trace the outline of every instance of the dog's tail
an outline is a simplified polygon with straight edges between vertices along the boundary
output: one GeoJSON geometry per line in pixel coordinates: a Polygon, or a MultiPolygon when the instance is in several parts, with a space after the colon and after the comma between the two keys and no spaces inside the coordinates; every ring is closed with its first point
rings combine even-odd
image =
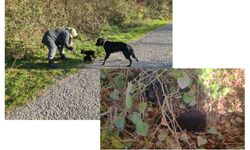
{"type": "Polygon", "coordinates": [[[134,51],[132,51],[131,55],[138,63],[138,60],[136,56],[135,55],[134,51]]]}

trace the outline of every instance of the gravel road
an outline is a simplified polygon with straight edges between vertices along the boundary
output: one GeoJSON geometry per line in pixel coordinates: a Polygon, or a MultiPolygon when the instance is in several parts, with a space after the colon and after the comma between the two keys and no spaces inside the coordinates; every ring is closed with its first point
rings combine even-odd
{"type": "MultiPolygon", "coordinates": [[[[147,34],[138,40],[133,42],[129,43],[135,50],[135,53],[139,61],[140,62],[136,62],[133,58],[132,68],[163,68],[161,67],[167,68],[172,67],[172,25],[170,24],[159,28],[147,34]]],[[[121,52],[117,52],[110,55],[110,56],[107,60],[105,66],[102,66],[103,60],[99,60],[96,62],[87,66],[87,68],[117,68],[126,67],[129,63],[129,61],[125,59],[122,53],[121,52]]]]}
{"type": "Polygon", "coordinates": [[[100,100],[99,96],[100,92],[100,71],[97,69],[81,69],[78,73],[62,80],[58,82],[58,83],[51,87],[43,94],[35,100],[23,106],[17,108],[10,113],[6,113],[6,119],[9,120],[54,120],[71,120],[96,119],[100,119],[100,109],[99,111],[100,100]]]}

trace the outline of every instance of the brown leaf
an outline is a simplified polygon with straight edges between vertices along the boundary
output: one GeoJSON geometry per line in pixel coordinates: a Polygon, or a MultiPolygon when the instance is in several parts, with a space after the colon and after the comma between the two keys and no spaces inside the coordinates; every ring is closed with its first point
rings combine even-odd
{"type": "Polygon", "coordinates": [[[203,136],[197,136],[197,140],[198,146],[205,145],[207,143],[207,139],[202,137],[203,136]]]}
{"type": "Polygon", "coordinates": [[[148,107],[147,111],[149,112],[153,111],[153,108],[152,107],[148,107]]]}
{"type": "Polygon", "coordinates": [[[182,137],[179,137],[180,140],[186,142],[188,142],[189,137],[188,136],[186,133],[184,133],[180,136],[182,137]]]}
{"type": "Polygon", "coordinates": [[[168,125],[168,123],[164,114],[161,119],[161,125],[166,126],[168,125]]]}
{"type": "Polygon", "coordinates": [[[187,107],[185,105],[181,103],[179,107],[182,109],[185,109],[187,107]]]}
{"type": "Polygon", "coordinates": [[[232,124],[235,124],[235,119],[231,118],[230,121],[232,124]]]}
{"type": "Polygon", "coordinates": [[[163,141],[166,139],[167,135],[166,133],[162,133],[157,136],[158,140],[162,142],[163,141]]]}
{"type": "MultiPolygon", "coordinates": [[[[181,149],[181,148],[171,136],[167,136],[165,140],[165,145],[166,143],[167,147],[170,147],[172,149],[181,149]]],[[[166,147],[165,146],[165,148],[166,148],[166,147]]]]}
{"type": "Polygon", "coordinates": [[[220,140],[224,139],[224,137],[219,131],[218,133],[218,137],[220,140]]]}
{"type": "Polygon", "coordinates": [[[230,128],[231,125],[230,122],[226,122],[225,125],[226,128],[230,128]]]}
{"type": "Polygon", "coordinates": [[[239,123],[243,123],[243,119],[241,117],[237,117],[236,116],[235,121],[239,123]]]}
{"type": "Polygon", "coordinates": [[[147,148],[150,148],[148,149],[153,148],[154,144],[150,142],[148,143],[147,144],[147,148]]]}

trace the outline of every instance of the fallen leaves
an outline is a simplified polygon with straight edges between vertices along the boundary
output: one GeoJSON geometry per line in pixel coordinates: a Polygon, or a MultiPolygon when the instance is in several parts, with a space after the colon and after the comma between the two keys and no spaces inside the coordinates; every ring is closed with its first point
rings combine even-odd
{"type": "Polygon", "coordinates": [[[147,107],[147,103],[145,102],[141,102],[138,107],[138,109],[140,113],[144,113],[144,112],[147,107]]]}
{"type": "Polygon", "coordinates": [[[183,70],[182,75],[182,76],[177,78],[177,81],[180,88],[183,89],[187,87],[187,85],[188,87],[191,81],[191,79],[183,70]]]}
{"type": "Polygon", "coordinates": [[[214,135],[218,134],[218,132],[216,128],[217,127],[210,127],[210,130],[209,128],[208,133],[212,134],[216,134],[214,135]]]}
{"type": "MultiPolygon", "coordinates": [[[[106,144],[102,144],[102,148],[114,148],[118,149],[135,148],[157,148],[162,149],[171,148],[178,149],[182,148],[186,149],[189,148],[193,149],[198,148],[214,149],[223,148],[244,148],[244,124],[245,120],[244,115],[237,115],[242,114],[244,106],[244,82],[242,79],[242,75],[240,70],[236,70],[238,73],[236,79],[233,75],[234,80],[229,79],[228,76],[235,74],[235,70],[231,71],[227,71],[221,76],[210,76],[209,79],[218,81],[218,84],[214,84],[213,88],[221,91],[223,97],[218,99],[212,100],[210,96],[202,88],[195,78],[195,76],[190,76],[189,72],[180,70],[179,75],[170,79],[169,77],[165,77],[168,85],[165,93],[168,100],[172,100],[173,113],[177,116],[180,114],[185,112],[194,105],[201,109],[204,108],[203,112],[207,112],[208,124],[206,130],[203,132],[189,132],[185,131],[181,132],[170,131],[172,127],[168,128],[169,122],[169,118],[166,118],[166,112],[164,107],[160,107],[147,102],[147,100],[141,91],[139,92],[135,90],[142,90],[146,84],[142,80],[138,81],[138,86],[136,82],[129,82],[125,84],[123,81],[126,77],[122,76],[118,77],[112,76],[115,80],[119,81],[118,86],[123,89],[116,90],[114,87],[110,87],[108,80],[104,82],[107,86],[102,88],[101,94],[102,100],[102,105],[105,106],[105,112],[109,106],[116,108],[116,110],[110,114],[111,122],[108,115],[101,120],[107,124],[102,124],[102,129],[107,132],[101,132],[101,140],[106,144]],[[139,93],[140,96],[134,96],[134,93],[139,93]],[[131,140],[129,142],[125,142],[126,138],[131,140]],[[110,122],[112,123],[110,127],[110,122]]],[[[212,68],[211,73],[215,70],[212,68]]]]}
{"type": "Polygon", "coordinates": [[[188,143],[189,138],[187,134],[188,133],[184,133],[180,135],[182,136],[179,137],[180,140],[185,142],[188,143]]]}
{"type": "Polygon", "coordinates": [[[165,141],[165,140],[167,136],[167,134],[165,133],[160,133],[157,137],[157,138],[160,142],[165,141]]]}
{"type": "Polygon", "coordinates": [[[143,136],[147,136],[149,128],[149,125],[145,122],[141,122],[143,121],[139,122],[136,126],[136,131],[139,135],[143,136]]]}
{"type": "Polygon", "coordinates": [[[125,119],[119,116],[118,115],[114,123],[115,127],[121,130],[123,130],[124,129],[125,119]]]}
{"type": "Polygon", "coordinates": [[[120,141],[122,140],[117,140],[120,138],[118,137],[113,137],[112,135],[111,140],[112,146],[117,149],[121,149],[125,147],[125,145],[120,141]]]}
{"type": "Polygon", "coordinates": [[[164,114],[161,118],[161,125],[164,126],[168,126],[168,123],[166,118],[164,114]]]}
{"type": "Polygon", "coordinates": [[[207,139],[206,138],[201,136],[197,136],[197,142],[198,146],[201,146],[207,144],[207,139]]]}

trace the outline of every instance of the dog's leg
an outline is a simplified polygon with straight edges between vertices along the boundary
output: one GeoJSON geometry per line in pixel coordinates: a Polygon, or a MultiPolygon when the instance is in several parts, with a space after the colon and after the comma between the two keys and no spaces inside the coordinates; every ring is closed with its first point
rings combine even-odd
{"type": "Polygon", "coordinates": [[[132,54],[131,54],[134,59],[138,62],[138,60],[135,55],[134,51],[132,51],[132,54]]]}
{"type": "Polygon", "coordinates": [[[94,54],[91,56],[95,59],[96,59],[96,55],[94,54]]]}
{"type": "Polygon", "coordinates": [[[106,55],[104,61],[102,65],[104,66],[106,61],[110,55],[110,53],[106,53],[106,55]]]}
{"type": "Polygon", "coordinates": [[[132,63],[132,59],[131,58],[127,58],[130,62],[130,64],[126,67],[130,67],[132,63]]]}

